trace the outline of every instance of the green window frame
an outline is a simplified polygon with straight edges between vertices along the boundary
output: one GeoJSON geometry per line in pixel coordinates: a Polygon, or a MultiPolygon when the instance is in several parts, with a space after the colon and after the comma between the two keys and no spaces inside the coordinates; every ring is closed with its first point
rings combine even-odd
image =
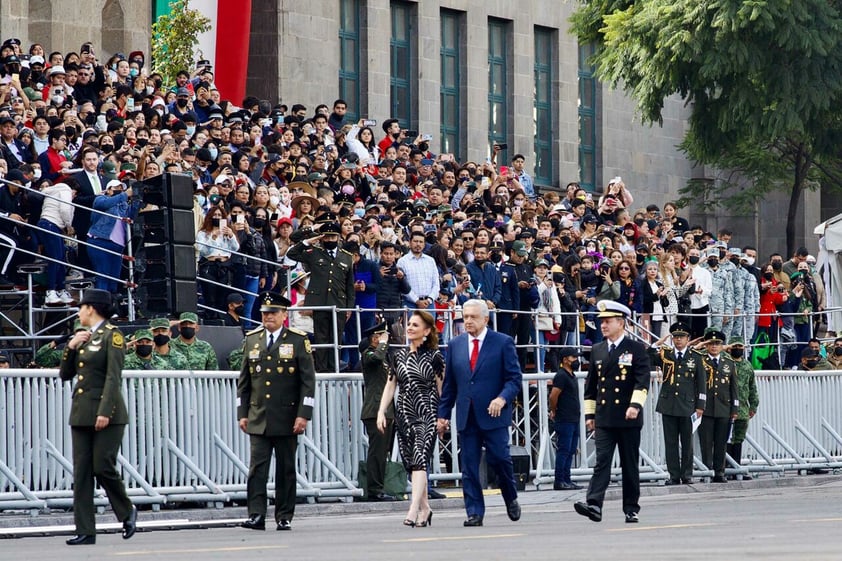
{"type": "Polygon", "coordinates": [[[578,108],[579,156],[579,182],[581,187],[591,192],[595,191],[597,183],[597,160],[598,122],[597,80],[595,76],[595,68],[589,61],[595,51],[595,44],[579,45],[578,70],[578,87],[579,91],[578,108]]]}
{"type": "Polygon", "coordinates": [[[462,141],[461,137],[463,130],[462,92],[461,83],[464,60],[464,49],[462,48],[463,24],[464,13],[443,9],[440,12],[441,37],[440,64],[440,152],[456,154],[461,160],[462,154],[462,141]]]}
{"type": "Polygon", "coordinates": [[[553,131],[555,131],[554,112],[555,101],[553,93],[554,89],[556,62],[555,44],[557,35],[555,29],[535,26],[534,31],[534,104],[533,112],[534,128],[534,150],[535,154],[534,179],[536,183],[551,185],[557,184],[553,162],[553,131]]]}
{"type": "Polygon", "coordinates": [[[340,0],[340,22],[339,33],[340,59],[338,75],[338,88],[339,98],[345,100],[347,105],[346,122],[356,122],[359,118],[362,98],[361,87],[360,53],[362,49],[360,43],[362,6],[360,0],[340,0]]]}
{"type": "MultiPolygon", "coordinates": [[[[510,95],[509,86],[511,67],[510,47],[511,29],[511,22],[494,18],[488,18],[488,69],[489,73],[488,94],[488,106],[489,112],[488,129],[489,155],[494,144],[508,144],[509,134],[509,104],[510,95]]],[[[496,160],[498,164],[509,161],[508,150],[501,150],[498,154],[496,160]]]]}
{"type": "Polygon", "coordinates": [[[391,20],[390,55],[390,117],[398,120],[401,128],[411,128],[414,103],[413,87],[415,68],[411,38],[415,35],[413,16],[414,5],[407,2],[393,1],[390,6],[391,20]]]}

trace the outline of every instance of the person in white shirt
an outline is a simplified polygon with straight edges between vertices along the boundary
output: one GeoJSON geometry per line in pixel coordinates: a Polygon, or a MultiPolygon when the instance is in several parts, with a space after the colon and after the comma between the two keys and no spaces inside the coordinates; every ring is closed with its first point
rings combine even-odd
{"type": "Polygon", "coordinates": [[[692,316],[684,320],[691,325],[691,339],[701,337],[708,326],[709,301],[712,289],[712,280],[710,272],[699,265],[701,254],[700,250],[692,247],[688,252],[688,266],[686,270],[681,276],[681,282],[683,286],[693,287],[688,292],[690,299],[692,316]]]}
{"type": "Polygon", "coordinates": [[[65,306],[76,303],[74,299],[65,288],[66,268],[64,264],[65,259],[64,240],[60,235],[74,236],[72,224],[74,213],[74,207],[70,204],[76,193],[71,187],[64,183],[50,184],[49,180],[43,180],[41,192],[44,196],[40,219],[36,225],[43,230],[38,232],[38,237],[43,247],[43,253],[47,260],[47,292],[44,306],[65,306]]]}

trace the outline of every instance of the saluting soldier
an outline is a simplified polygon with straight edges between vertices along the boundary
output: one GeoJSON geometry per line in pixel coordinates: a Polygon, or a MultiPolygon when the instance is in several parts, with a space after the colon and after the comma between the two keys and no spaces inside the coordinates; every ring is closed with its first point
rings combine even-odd
{"type": "Polygon", "coordinates": [[[691,483],[694,456],[693,449],[693,433],[691,416],[695,413],[700,420],[704,412],[706,399],[705,375],[701,355],[688,347],[690,328],[686,323],[676,322],[670,326],[670,334],[675,348],[663,347],[650,349],[650,357],[654,365],[662,369],[663,380],[656,408],[657,413],[661,413],[665,446],[665,454],[669,477],[665,485],[687,484],[691,483]]]}
{"type": "MultiPolygon", "coordinates": [[[[728,352],[735,362],[739,400],[738,416],[734,423],[734,427],[731,442],[727,447],[727,452],[736,463],[740,464],[742,455],[742,444],[746,437],[749,420],[755,416],[759,405],[759,398],[754,370],[750,361],[745,358],[745,343],[742,337],[732,336],[729,340],[728,352]]],[[[742,479],[749,480],[753,478],[747,473],[742,479]]]]}
{"type": "MultiPolygon", "coordinates": [[[[340,228],[338,223],[332,221],[319,225],[318,235],[295,244],[288,251],[285,257],[302,263],[311,274],[307,290],[306,304],[310,306],[336,306],[340,308],[352,308],[355,304],[354,272],[352,255],[338,247],[340,228]],[[317,241],[321,241],[321,246],[313,245],[317,241]]],[[[317,345],[334,343],[334,328],[340,339],[350,312],[339,312],[335,315],[330,311],[313,311],[314,341],[317,345]]],[[[336,372],[333,348],[319,348],[315,354],[316,369],[320,372],[336,372]]]]}
{"type": "Polygon", "coordinates": [[[704,336],[704,341],[707,351],[701,355],[706,378],[706,405],[699,431],[702,461],[706,466],[714,471],[713,483],[725,483],[725,452],[732,420],[737,419],[739,404],[736,365],[730,356],[722,352],[725,335],[719,330],[708,328],[704,336]]]}
{"type": "MultiPolygon", "coordinates": [[[[72,336],[72,334],[65,334],[57,339],[48,343],[39,348],[36,352],[33,358],[33,362],[38,366],[44,368],[56,368],[60,366],[61,359],[63,355],[63,348],[61,348],[72,336]]],[[[88,330],[76,319],[74,323],[73,333],[88,330]]]]}
{"type": "Polygon", "coordinates": [[[588,375],[585,382],[584,407],[587,431],[595,431],[596,463],[587,491],[587,502],[576,502],[574,506],[577,513],[595,522],[602,521],[602,508],[605,492],[610,482],[612,463],[615,447],[619,451],[622,473],[623,495],[623,508],[626,523],[637,523],[639,509],[639,449],[643,419],[642,410],[647,398],[650,381],[650,362],[646,347],[625,335],[626,319],[632,315],[629,308],[617,302],[604,300],[598,306],[604,340],[592,346],[588,375]]]}
{"type": "Polygon", "coordinates": [[[387,421],[386,428],[382,433],[377,427],[377,419],[381,398],[389,376],[389,370],[387,357],[389,336],[387,322],[382,322],[364,331],[365,338],[359,344],[362,360],[362,370],[364,382],[364,390],[361,417],[365,427],[369,443],[367,457],[367,500],[375,502],[395,501],[396,497],[384,492],[384,485],[386,464],[393,440],[394,420],[394,403],[390,402],[385,414],[387,421]]]}
{"type": "Polygon", "coordinates": [[[190,312],[183,312],[179,318],[179,336],[171,341],[171,346],[186,357],[190,370],[218,370],[218,360],[215,352],[211,344],[196,337],[200,329],[197,314],[190,312]]]}
{"type": "Polygon", "coordinates": [[[134,351],[127,354],[125,359],[124,366],[124,370],[169,370],[168,363],[161,357],[154,352],[153,337],[152,332],[147,329],[139,329],[133,334],[134,342],[134,351]]]}
{"type": "Polygon", "coordinates": [[[296,469],[295,460],[298,435],[303,434],[314,407],[315,375],[310,344],[304,332],[284,327],[290,301],[279,294],[270,292],[260,295],[262,326],[248,333],[244,342],[244,359],[238,382],[238,416],[240,429],[249,435],[251,446],[250,466],[247,485],[249,519],[242,523],[242,527],[265,531],[268,471],[273,451],[275,455],[275,518],[277,530],[290,530],[296,502],[296,469]]]}
{"type": "Polygon", "coordinates": [[[77,331],[64,350],[59,371],[61,379],[67,381],[76,377],[69,420],[71,430],[73,453],[73,506],[76,535],[65,542],[69,545],[93,545],[96,541],[94,494],[94,478],[105,491],[117,519],[123,523],[122,537],[127,540],[135,534],[137,512],[127,495],[124,484],[116,467],[117,456],[128,419],[128,414],[121,391],[121,376],[125,355],[123,334],[106,320],[111,316],[112,303],[111,294],[106,290],[88,289],[79,304],[79,320],[86,329],[77,331]]]}
{"type": "Polygon", "coordinates": [[[189,365],[185,356],[170,344],[171,338],[171,330],[168,318],[155,318],[150,321],[150,329],[153,336],[154,348],[155,353],[167,364],[166,370],[189,370],[189,365]]]}

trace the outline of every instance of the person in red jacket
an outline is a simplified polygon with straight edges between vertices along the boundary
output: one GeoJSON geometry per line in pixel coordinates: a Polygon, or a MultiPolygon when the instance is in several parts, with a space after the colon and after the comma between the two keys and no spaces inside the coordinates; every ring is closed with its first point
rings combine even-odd
{"type": "Polygon", "coordinates": [[[386,135],[378,144],[379,154],[383,155],[389,147],[394,146],[397,148],[398,143],[405,137],[405,135],[401,128],[397,119],[390,118],[383,122],[382,127],[386,135]]]}
{"type": "Polygon", "coordinates": [[[773,344],[778,341],[778,331],[782,323],[777,311],[777,308],[785,303],[788,299],[786,287],[774,277],[774,270],[771,263],[766,263],[761,268],[760,307],[760,313],[757,321],[758,333],[766,333],[769,337],[770,342],[773,344]]]}

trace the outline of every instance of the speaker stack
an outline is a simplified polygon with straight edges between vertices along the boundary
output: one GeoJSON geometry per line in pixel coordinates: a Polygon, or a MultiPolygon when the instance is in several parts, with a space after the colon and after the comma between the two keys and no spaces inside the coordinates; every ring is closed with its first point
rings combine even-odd
{"type": "Polygon", "coordinates": [[[139,218],[142,222],[143,232],[143,249],[145,256],[145,269],[140,286],[145,295],[141,297],[141,308],[152,314],[174,314],[197,311],[195,232],[193,209],[193,183],[190,176],[168,173],[145,180],[142,185],[141,194],[144,205],[155,205],[159,209],[140,213],[139,218]]]}

